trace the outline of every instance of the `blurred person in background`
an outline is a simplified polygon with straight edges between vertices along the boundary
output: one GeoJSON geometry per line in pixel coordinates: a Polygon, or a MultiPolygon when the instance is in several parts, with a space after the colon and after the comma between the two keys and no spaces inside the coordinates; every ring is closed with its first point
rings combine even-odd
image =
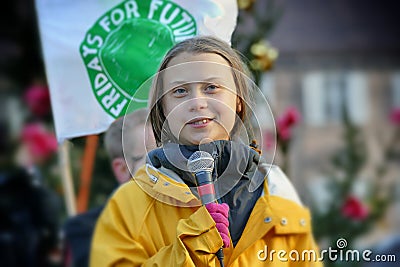
{"type": "MultiPolygon", "coordinates": [[[[40,145],[32,141],[27,143],[24,139],[24,128],[21,140],[13,137],[6,119],[0,119],[0,126],[0,229],[0,252],[1,266],[13,267],[28,266],[34,267],[39,266],[57,266],[58,262],[54,260],[57,255],[60,255],[59,236],[59,220],[61,212],[61,201],[56,193],[49,189],[43,182],[43,177],[36,166],[34,161],[30,161],[30,164],[19,159],[16,152],[20,153],[22,147],[35,145],[39,147],[40,145]]],[[[34,155],[28,155],[31,149],[24,149],[26,158],[34,159],[34,155]]],[[[50,156],[54,151],[51,149],[47,155],[50,156]]]]}
{"type": "MultiPolygon", "coordinates": [[[[145,164],[147,151],[156,147],[155,140],[150,126],[146,126],[146,121],[148,113],[147,109],[140,109],[136,111],[118,119],[113,122],[105,133],[104,140],[104,145],[110,160],[111,165],[115,178],[119,184],[125,183],[129,180],[139,167],[145,164]]],[[[65,266],[83,267],[87,267],[89,258],[91,237],[97,220],[104,207],[102,206],[94,208],[84,213],[68,219],[65,224],[64,228],[65,232],[65,266]]]]}

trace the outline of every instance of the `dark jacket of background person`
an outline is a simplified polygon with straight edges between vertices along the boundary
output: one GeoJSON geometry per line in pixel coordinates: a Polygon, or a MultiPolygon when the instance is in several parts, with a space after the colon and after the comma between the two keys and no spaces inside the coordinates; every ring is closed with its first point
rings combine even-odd
{"type": "Polygon", "coordinates": [[[102,211],[104,207],[104,205],[97,207],[92,209],[87,212],[78,215],[66,221],[64,226],[64,230],[68,238],[68,245],[65,251],[65,266],[84,267],[88,267],[88,257],[91,240],[95,226],[96,222],[102,211]]]}
{"type": "Polygon", "coordinates": [[[0,254],[1,266],[13,267],[28,266],[51,266],[49,259],[50,252],[58,247],[58,238],[59,200],[55,194],[47,188],[43,186],[37,178],[23,169],[12,168],[7,170],[2,169],[0,175],[0,254]]]}

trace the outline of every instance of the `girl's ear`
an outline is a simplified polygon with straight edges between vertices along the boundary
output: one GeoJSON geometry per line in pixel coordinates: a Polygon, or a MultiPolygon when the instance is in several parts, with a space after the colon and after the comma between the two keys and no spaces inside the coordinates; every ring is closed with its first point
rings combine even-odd
{"type": "Polygon", "coordinates": [[[237,102],[236,100],[237,104],[236,111],[238,113],[242,111],[242,102],[240,98],[241,97],[237,97],[237,102]]]}

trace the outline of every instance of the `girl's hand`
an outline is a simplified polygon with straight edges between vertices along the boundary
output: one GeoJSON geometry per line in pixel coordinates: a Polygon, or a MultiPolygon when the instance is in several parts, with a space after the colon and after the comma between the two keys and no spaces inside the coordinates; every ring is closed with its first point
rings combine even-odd
{"type": "Polygon", "coordinates": [[[229,228],[228,212],[229,214],[229,206],[225,203],[220,204],[216,203],[209,203],[205,205],[205,206],[209,213],[216,223],[216,227],[218,230],[220,234],[222,239],[223,239],[224,247],[229,247],[230,245],[229,228]]]}

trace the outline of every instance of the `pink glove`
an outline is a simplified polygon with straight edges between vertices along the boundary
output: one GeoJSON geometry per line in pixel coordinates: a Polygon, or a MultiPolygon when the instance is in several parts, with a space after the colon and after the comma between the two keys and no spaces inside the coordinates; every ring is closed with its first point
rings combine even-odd
{"type": "Polygon", "coordinates": [[[205,206],[209,213],[216,223],[216,227],[220,234],[224,244],[224,247],[229,247],[230,245],[229,228],[228,212],[229,214],[229,206],[225,203],[220,204],[216,203],[209,203],[205,205],[205,206]]]}

